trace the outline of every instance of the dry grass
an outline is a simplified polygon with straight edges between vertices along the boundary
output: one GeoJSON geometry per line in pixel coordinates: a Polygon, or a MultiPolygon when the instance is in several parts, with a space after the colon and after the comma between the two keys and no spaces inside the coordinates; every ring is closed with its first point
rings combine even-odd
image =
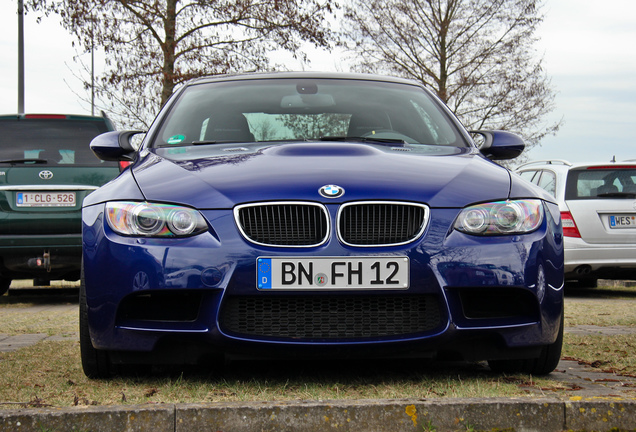
{"type": "Polygon", "coordinates": [[[41,333],[49,335],[63,335],[74,334],[78,332],[77,294],[57,295],[47,294],[45,295],[6,295],[0,297],[0,333],[11,335],[41,333]]]}
{"type": "Polygon", "coordinates": [[[591,325],[603,327],[617,326],[634,327],[634,334],[622,335],[584,335],[566,334],[565,339],[563,356],[576,360],[602,370],[621,375],[636,375],[636,288],[618,285],[604,286],[594,289],[566,290],[567,297],[566,302],[565,317],[566,327],[581,325],[591,325]]]}
{"type": "Polygon", "coordinates": [[[76,309],[70,308],[46,310],[45,308],[39,309],[35,311],[22,309],[5,308],[1,312],[2,315],[0,333],[11,335],[42,333],[49,335],[66,335],[78,333],[78,313],[76,309]]]}
{"type": "Polygon", "coordinates": [[[413,361],[393,361],[358,363],[317,363],[290,364],[254,362],[238,362],[215,369],[190,370],[183,372],[162,370],[152,375],[119,377],[109,380],[88,380],[81,371],[78,342],[43,342],[31,347],[8,353],[0,353],[3,372],[0,376],[0,407],[5,409],[20,406],[54,406],[205,402],[232,401],[364,399],[499,397],[527,396],[529,389],[552,388],[556,384],[548,380],[539,380],[524,376],[509,377],[490,373],[483,365],[443,366],[413,361]]]}
{"type": "MultiPolygon", "coordinates": [[[[79,287],[79,281],[66,281],[60,280],[62,281],[51,281],[49,287],[60,288],[71,288],[75,287],[75,288],[79,287]]],[[[10,287],[12,289],[17,289],[32,288],[35,286],[33,280],[13,280],[10,287]]]]}
{"type": "Polygon", "coordinates": [[[618,335],[586,336],[567,334],[565,336],[565,347],[564,354],[567,358],[571,358],[600,370],[619,375],[632,376],[636,376],[636,334],[632,335],[618,335]]]}
{"type": "MultiPolygon", "coordinates": [[[[429,398],[534,396],[538,392],[554,395],[567,394],[568,386],[548,379],[538,379],[525,375],[506,376],[491,373],[484,364],[443,364],[412,361],[398,361],[310,363],[238,362],[214,368],[184,370],[157,370],[151,375],[117,377],[111,380],[88,380],[81,370],[78,341],[41,342],[36,345],[0,355],[3,372],[0,376],[0,408],[15,408],[19,406],[55,406],[234,401],[429,398]]],[[[0,328],[13,334],[32,333],[65,334],[77,332],[77,307],[64,307],[74,302],[72,298],[56,302],[52,308],[50,302],[30,298],[22,301],[5,296],[0,298],[0,328]],[[37,313],[27,313],[23,306],[30,304],[43,308],[37,313]]],[[[574,293],[568,297],[566,304],[566,325],[623,325],[636,327],[636,295],[630,290],[602,289],[574,293]]],[[[584,336],[566,335],[564,355],[617,373],[636,374],[636,336],[584,336]]]]}
{"type": "Polygon", "coordinates": [[[586,325],[609,326],[636,326],[636,300],[629,299],[613,300],[606,299],[601,301],[588,299],[582,300],[570,299],[566,304],[565,314],[566,326],[586,325]]]}
{"type": "Polygon", "coordinates": [[[622,326],[636,326],[636,288],[614,287],[600,287],[596,289],[566,290],[566,302],[565,317],[566,327],[575,325],[622,326]]]}

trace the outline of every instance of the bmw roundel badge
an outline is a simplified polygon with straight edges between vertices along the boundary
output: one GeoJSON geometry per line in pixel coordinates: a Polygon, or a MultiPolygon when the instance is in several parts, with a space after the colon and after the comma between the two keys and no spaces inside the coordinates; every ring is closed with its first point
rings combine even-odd
{"type": "Polygon", "coordinates": [[[324,197],[329,198],[336,198],[342,196],[344,193],[344,189],[336,185],[325,185],[319,189],[319,193],[324,197]]]}

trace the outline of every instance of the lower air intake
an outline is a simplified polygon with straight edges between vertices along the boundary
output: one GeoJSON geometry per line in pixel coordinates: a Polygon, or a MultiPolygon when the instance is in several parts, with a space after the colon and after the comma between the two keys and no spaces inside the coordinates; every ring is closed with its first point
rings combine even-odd
{"type": "Polygon", "coordinates": [[[430,331],[440,325],[440,313],[436,297],[431,295],[417,296],[322,296],[230,297],[225,300],[221,310],[220,323],[223,331],[235,335],[297,340],[379,338],[404,335],[411,335],[430,331]]]}

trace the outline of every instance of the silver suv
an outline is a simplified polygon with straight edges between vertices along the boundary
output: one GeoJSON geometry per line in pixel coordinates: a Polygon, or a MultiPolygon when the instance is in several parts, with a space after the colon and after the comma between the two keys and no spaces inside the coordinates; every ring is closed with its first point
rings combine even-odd
{"type": "Polygon", "coordinates": [[[598,278],[617,279],[636,279],[636,161],[600,163],[571,163],[562,160],[533,161],[520,166],[515,170],[521,177],[541,187],[556,197],[560,208],[563,225],[565,252],[565,281],[577,281],[580,287],[596,287],[598,278]]]}

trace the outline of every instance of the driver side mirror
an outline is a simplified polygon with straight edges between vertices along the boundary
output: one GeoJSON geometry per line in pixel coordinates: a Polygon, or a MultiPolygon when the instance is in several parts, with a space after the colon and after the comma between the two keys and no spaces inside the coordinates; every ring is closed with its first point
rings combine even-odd
{"type": "Polygon", "coordinates": [[[139,140],[133,141],[133,136],[146,133],[143,131],[111,131],[99,135],[92,140],[90,144],[90,148],[99,159],[107,161],[133,161],[140,145],[139,140]]]}

